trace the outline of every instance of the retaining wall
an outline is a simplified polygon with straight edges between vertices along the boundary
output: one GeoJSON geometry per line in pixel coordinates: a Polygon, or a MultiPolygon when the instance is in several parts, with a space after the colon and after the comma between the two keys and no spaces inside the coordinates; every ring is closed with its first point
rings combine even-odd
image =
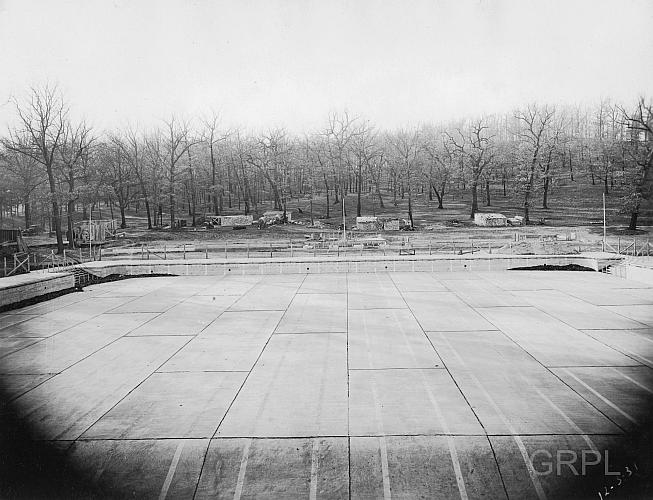
{"type": "Polygon", "coordinates": [[[0,309],[40,296],[62,291],[73,289],[75,286],[75,280],[73,275],[69,273],[55,273],[38,272],[2,278],[0,280],[0,309]]]}

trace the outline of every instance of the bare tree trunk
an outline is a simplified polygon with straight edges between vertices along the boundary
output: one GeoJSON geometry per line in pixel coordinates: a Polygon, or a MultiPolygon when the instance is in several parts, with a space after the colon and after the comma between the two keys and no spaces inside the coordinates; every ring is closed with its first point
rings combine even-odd
{"type": "Polygon", "coordinates": [[[330,218],[329,194],[329,187],[326,173],[323,173],[323,177],[325,186],[326,198],[326,218],[330,218]]]}
{"type": "Polygon", "coordinates": [[[475,179],[472,183],[471,188],[472,197],[471,210],[470,219],[474,219],[474,215],[478,210],[477,186],[477,182],[475,179]]]}
{"type": "Polygon", "coordinates": [[[488,179],[487,178],[485,183],[486,201],[486,206],[490,206],[491,205],[490,190],[490,184],[488,179]]]}

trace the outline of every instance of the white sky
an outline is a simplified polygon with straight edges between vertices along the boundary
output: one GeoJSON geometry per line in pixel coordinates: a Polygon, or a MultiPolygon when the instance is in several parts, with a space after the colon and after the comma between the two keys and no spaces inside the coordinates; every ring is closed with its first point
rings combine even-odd
{"type": "Polygon", "coordinates": [[[11,95],[23,95],[27,86],[56,81],[77,115],[84,116],[99,129],[117,127],[130,123],[150,126],[174,112],[189,117],[214,109],[221,111],[225,124],[254,129],[285,126],[296,133],[323,125],[329,112],[346,109],[388,128],[488,112],[509,111],[515,106],[531,102],[583,103],[609,96],[617,100],[633,100],[641,94],[653,95],[653,0],[600,1],[547,0],[480,1],[430,0],[244,0],[222,1],[196,0],[0,0],[0,130],[4,130],[14,111],[6,102],[11,95]]]}

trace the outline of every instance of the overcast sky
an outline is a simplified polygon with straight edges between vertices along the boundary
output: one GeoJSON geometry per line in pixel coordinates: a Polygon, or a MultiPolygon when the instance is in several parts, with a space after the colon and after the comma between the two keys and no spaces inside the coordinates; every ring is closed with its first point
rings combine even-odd
{"type": "Polygon", "coordinates": [[[529,102],[587,103],[605,97],[633,101],[639,94],[653,95],[653,0],[524,1],[389,0],[237,0],[231,1],[183,0],[0,0],[0,128],[4,130],[14,111],[6,103],[11,95],[23,95],[27,87],[49,81],[59,84],[76,115],[83,115],[99,129],[118,127],[130,122],[148,127],[174,112],[189,117],[214,109],[220,111],[225,123],[255,130],[283,125],[295,132],[322,126],[329,112],[346,109],[388,128],[490,112],[501,112],[529,102]]]}

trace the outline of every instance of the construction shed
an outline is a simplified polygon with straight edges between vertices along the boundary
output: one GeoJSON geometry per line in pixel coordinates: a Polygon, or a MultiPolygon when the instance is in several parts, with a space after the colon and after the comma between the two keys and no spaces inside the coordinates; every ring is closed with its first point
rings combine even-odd
{"type": "Polygon", "coordinates": [[[474,223],[479,226],[494,227],[501,227],[507,225],[507,217],[502,214],[496,213],[475,213],[474,218],[474,223]]]}
{"type": "MultiPolygon", "coordinates": [[[[283,219],[284,212],[282,211],[267,211],[263,213],[263,217],[267,220],[275,220],[282,221],[283,219]]],[[[286,222],[290,223],[291,221],[292,223],[292,216],[290,211],[286,211],[286,222]]]]}
{"type": "Polygon", "coordinates": [[[232,216],[220,216],[220,225],[224,227],[242,227],[251,226],[253,222],[253,215],[236,215],[232,216]]]}
{"type": "Polygon", "coordinates": [[[369,215],[365,217],[356,217],[356,229],[363,231],[375,231],[379,229],[378,217],[374,216],[370,217],[369,215]]]}
{"type": "Polygon", "coordinates": [[[401,226],[400,221],[397,217],[392,219],[385,219],[382,222],[384,231],[399,231],[401,226]]]}
{"type": "Polygon", "coordinates": [[[89,230],[89,221],[83,221],[75,225],[73,232],[74,242],[78,245],[92,243],[99,244],[115,238],[117,226],[116,220],[110,219],[112,220],[91,220],[89,230]]]}

